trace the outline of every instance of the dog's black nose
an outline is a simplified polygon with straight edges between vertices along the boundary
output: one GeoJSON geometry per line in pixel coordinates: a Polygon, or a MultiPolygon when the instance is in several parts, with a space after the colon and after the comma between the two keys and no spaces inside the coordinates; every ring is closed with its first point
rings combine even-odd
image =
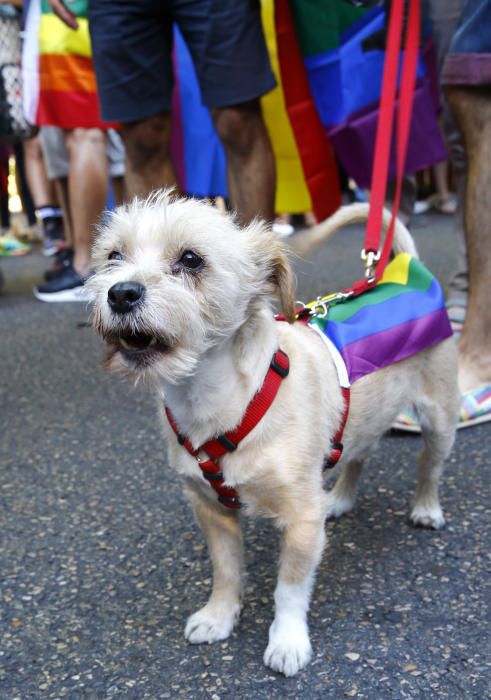
{"type": "Polygon", "coordinates": [[[145,287],[139,283],[133,282],[124,282],[113,285],[108,292],[108,303],[112,310],[117,313],[127,313],[134,309],[142,300],[145,292],[145,287]]]}

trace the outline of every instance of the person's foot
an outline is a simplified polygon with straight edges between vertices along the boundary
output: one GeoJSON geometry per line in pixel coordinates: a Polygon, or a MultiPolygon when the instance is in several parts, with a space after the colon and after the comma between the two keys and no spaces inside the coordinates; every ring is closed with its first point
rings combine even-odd
{"type": "Polygon", "coordinates": [[[43,254],[46,256],[51,256],[57,254],[57,252],[65,246],[64,239],[63,222],[61,217],[49,217],[43,220],[43,233],[44,237],[43,248],[43,254]]]}
{"type": "Polygon", "coordinates": [[[72,266],[74,252],[72,248],[68,247],[61,248],[55,255],[52,268],[44,272],[44,280],[49,281],[63,272],[64,269],[72,266]]]}
{"type": "Polygon", "coordinates": [[[34,288],[33,292],[36,298],[45,302],[86,302],[90,300],[85,285],[88,276],[82,277],[71,265],[61,270],[59,274],[46,283],[34,288]]]}
{"type": "Polygon", "coordinates": [[[454,335],[458,338],[462,331],[467,309],[467,298],[464,296],[458,296],[447,299],[446,306],[448,315],[454,335]]]}
{"type": "Polygon", "coordinates": [[[280,237],[286,237],[292,235],[294,232],[294,228],[291,223],[291,219],[290,214],[282,213],[278,214],[272,226],[273,231],[280,237]]]}
{"type": "Polygon", "coordinates": [[[43,256],[50,257],[55,255],[63,248],[64,244],[63,240],[56,239],[44,238],[43,243],[43,256]]]}
{"type": "Polygon", "coordinates": [[[441,213],[451,215],[455,214],[457,207],[457,199],[455,195],[451,193],[447,195],[442,195],[436,194],[430,197],[428,201],[431,207],[432,207],[441,213]]]}
{"type": "Polygon", "coordinates": [[[5,256],[18,256],[23,255],[27,253],[31,250],[31,246],[26,244],[19,241],[12,235],[8,233],[0,236],[0,255],[5,256]]]}

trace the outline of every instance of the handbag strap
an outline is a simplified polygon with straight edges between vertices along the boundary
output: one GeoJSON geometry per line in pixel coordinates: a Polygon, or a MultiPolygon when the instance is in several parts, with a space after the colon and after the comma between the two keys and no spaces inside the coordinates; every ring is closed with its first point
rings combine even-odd
{"type": "Polygon", "coordinates": [[[407,0],[409,7],[404,45],[404,57],[399,95],[399,106],[396,119],[396,104],[397,82],[404,21],[404,0],[392,0],[385,59],[371,183],[370,206],[365,236],[365,240],[361,255],[365,265],[365,278],[356,282],[342,293],[356,296],[373,287],[382,276],[390,256],[396,218],[399,210],[403,179],[411,122],[419,49],[421,15],[420,0],[407,0]],[[395,142],[396,146],[396,186],[390,225],[386,233],[382,251],[380,248],[383,211],[387,186],[394,122],[396,122],[395,142]]]}

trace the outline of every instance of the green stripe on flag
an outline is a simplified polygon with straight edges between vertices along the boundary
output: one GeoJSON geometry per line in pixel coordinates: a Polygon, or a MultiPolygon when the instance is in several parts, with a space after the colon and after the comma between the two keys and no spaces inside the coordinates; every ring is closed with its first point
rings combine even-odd
{"type": "Polygon", "coordinates": [[[423,264],[419,260],[412,258],[409,265],[409,272],[407,285],[392,283],[383,283],[353,299],[349,299],[346,301],[332,306],[329,311],[329,319],[338,322],[342,322],[350,318],[360,310],[365,307],[380,304],[399,295],[405,294],[414,291],[426,291],[430,286],[433,280],[433,276],[423,264]]]}
{"type": "Polygon", "coordinates": [[[356,8],[351,6],[344,0],[289,0],[294,20],[296,34],[300,44],[301,52],[304,57],[314,55],[337,48],[340,44],[340,34],[368,11],[364,8],[356,8]]]}

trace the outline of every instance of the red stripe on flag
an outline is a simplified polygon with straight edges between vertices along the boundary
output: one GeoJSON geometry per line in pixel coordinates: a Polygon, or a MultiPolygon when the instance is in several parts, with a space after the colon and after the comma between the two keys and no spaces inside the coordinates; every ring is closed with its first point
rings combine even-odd
{"type": "Polygon", "coordinates": [[[279,63],[287,111],[297,145],[306,181],[312,200],[314,213],[319,221],[324,220],[341,206],[341,196],[337,168],[333,152],[322,127],[311,93],[303,60],[298,46],[288,0],[275,0],[275,22],[279,63]]]}

